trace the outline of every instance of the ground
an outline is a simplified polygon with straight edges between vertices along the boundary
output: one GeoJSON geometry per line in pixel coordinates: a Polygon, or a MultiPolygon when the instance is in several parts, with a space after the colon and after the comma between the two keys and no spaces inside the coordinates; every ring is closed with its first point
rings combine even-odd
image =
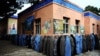
{"type": "Polygon", "coordinates": [[[13,45],[12,45],[10,41],[0,40],[0,56],[47,56],[42,54],[43,53],[38,53],[32,49],[31,49],[24,47],[13,45]]]}
{"type": "MultiPolygon", "coordinates": [[[[35,51],[32,49],[31,49],[24,47],[13,45],[12,45],[10,41],[0,40],[0,56],[47,56],[42,54],[43,53],[39,53],[35,51]]],[[[100,51],[98,50],[96,50],[91,52],[89,51],[85,53],[83,53],[79,55],[74,55],[77,56],[100,56],[100,51]]]]}

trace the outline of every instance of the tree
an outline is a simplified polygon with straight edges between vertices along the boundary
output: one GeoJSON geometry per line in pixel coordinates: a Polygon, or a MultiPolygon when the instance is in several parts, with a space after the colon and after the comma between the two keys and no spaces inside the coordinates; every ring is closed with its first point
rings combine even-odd
{"type": "Polygon", "coordinates": [[[23,4],[28,3],[32,3],[34,5],[38,3],[39,1],[43,1],[41,0],[0,0],[0,18],[7,17],[8,17],[14,14],[15,12],[16,14],[17,9],[21,9],[23,6],[23,4]]]}
{"type": "Polygon", "coordinates": [[[90,11],[100,16],[100,8],[98,8],[93,6],[87,5],[89,6],[86,6],[84,11],[90,11]]]}
{"type": "Polygon", "coordinates": [[[12,15],[12,14],[16,13],[17,9],[21,8],[22,5],[20,3],[20,6],[18,2],[15,1],[17,0],[0,0],[0,16],[3,17],[12,15]]]}
{"type": "Polygon", "coordinates": [[[99,9],[99,16],[100,14],[100,7],[99,9]]]}

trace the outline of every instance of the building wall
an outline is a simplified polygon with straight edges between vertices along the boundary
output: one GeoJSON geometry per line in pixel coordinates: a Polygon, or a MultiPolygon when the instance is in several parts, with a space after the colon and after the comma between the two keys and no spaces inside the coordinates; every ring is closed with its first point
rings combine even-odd
{"type": "Polygon", "coordinates": [[[100,40],[100,20],[97,20],[98,26],[99,24],[98,28],[97,32],[99,32],[97,34],[99,37],[100,40]]]}
{"type": "MultiPolygon", "coordinates": [[[[22,30],[23,32],[22,28],[23,30],[22,26],[21,26],[25,19],[30,16],[34,16],[36,18],[34,19],[41,18],[41,32],[42,36],[44,34],[53,34],[54,32],[53,18],[54,19],[58,19],[63,20],[63,17],[67,17],[71,19],[69,19],[70,23],[70,26],[76,26],[75,25],[75,20],[80,20],[80,26],[84,26],[84,19],[83,14],[79,12],[69,8],[67,8],[63,6],[61,6],[57,4],[53,3],[54,4],[49,4],[49,5],[42,8],[34,12],[31,12],[24,15],[19,18],[19,25],[18,23],[19,29],[19,33],[22,34],[23,33],[22,30]],[[46,33],[43,32],[44,29],[43,29],[45,25],[44,25],[46,21],[50,21],[50,26],[49,31],[48,29],[46,33]]],[[[27,34],[34,34],[32,33],[34,32],[35,35],[36,33],[35,32],[36,28],[34,26],[34,31],[29,31],[24,31],[26,35],[27,34]]],[[[70,28],[69,26],[69,34],[70,32],[70,28]]]]}
{"type": "Polygon", "coordinates": [[[93,26],[92,26],[94,23],[94,34],[99,34],[99,30],[100,26],[97,30],[97,24],[99,27],[100,23],[99,24],[100,20],[98,20],[95,18],[87,16],[85,16],[84,19],[85,19],[84,23],[85,29],[85,34],[89,34],[93,33],[93,26]],[[97,33],[97,31],[98,31],[98,32],[97,33]]]}
{"type": "MultiPolygon", "coordinates": [[[[80,26],[84,26],[84,18],[83,14],[79,12],[69,8],[59,5],[54,3],[53,6],[53,18],[55,19],[59,19],[63,20],[63,18],[64,16],[69,18],[70,27],[71,26],[75,26],[75,20],[79,20],[80,22],[80,26]]],[[[69,32],[70,34],[70,30],[69,28],[69,32]]]]}
{"type": "Polygon", "coordinates": [[[2,19],[0,22],[0,34],[5,34],[6,36],[7,32],[7,23],[8,25],[7,19],[2,19]]]}
{"type": "MultiPolygon", "coordinates": [[[[23,27],[22,25],[26,18],[30,16],[34,16],[35,19],[41,18],[41,35],[45,35],[50,34],[48,35],[54,34],[54,24],[53,20],[56,19],[63,20],[63,17],[68,17],[69,19],[69,31],[68,29],[69,33],[68,34],[72,33],[71,32],[70,30],[71,26],[76,26],[76,22],[74,21],[79,20],[80,21],[79,25],[84,27],[84,34],[89,34],[93,32],[92,29],[92,24],[95,24],[94,33],[97,34],[97,30],[97,25],[100,25],[99,19],[98,21],[96,18],[95,18],[88,16],[84,16],[83,14],[85,13],[81,12],[80,12],[76,10],[69,8],[58,3],[50,3],[46,5],[45,6],[40,8],[37,10],[26,13],[23,15],[19,17],[18,22],[18,33],[21,34],[36,34],[36,28],[34,23],[33,27],[34,25],[34,30],[30,31],[26,31],[26,29],[24,32],[23,27]],[[48,21],[50,25],[50,26],[46,31],[45,28],[46,30],[45,25],[48,21]]],[[[98,32],[100,32],[100,30],[98,30],[98,32]]],[[[98,33],[99,35],[100,33],[98,33]]],[[[100,26],[99,27],[100,29],[100,26]]],[[[80,34],[80,31],[79,32],[80,34]]]]}
{"type": "Polygon", "coordinates": [[[93,23],[94,25],[94,34],[97,34],[97,24],[98,24],[96,19],[91,17],[90,18],[90,33],[93,33],[92,26],[93,23]]]}
{"type": "MultiPolygon", "coordinates": [[[[34,16],[35,19],[37,19],[37,18],[41,18],[41,30],[42,30],[43,27],[44,27],[44,24],[46,21],[51,21],[53,17],[53,5],[52,4],[48,4],[48,5],[34,12],[30,12],[23,15],[23,16],[19,17],[18,24],[19,27],[18,27],[18,32],[19,32],[19,34],[23,34],[23,30],[22,30],[22,24],[28,16],[29,17],[29,16],[34,16]]],[[[34,27],[34,31],[24,31],[25,34],[33,34],[33,32],[34,32],[34,35],[36,32],[35,32],[36,28],[34,27]]],[[[50,28],[46,34],[48,34],[48,33],[53,33],[53,26],[51,24],[50,28]]],[[[42,31],[41,31],[41,34],[44,34],[44,33],[42,33],[42,31]]],[[[35,24],[33,25],[34,26],[35,24]]],[[[52,24],[52,23],[51,23],[52,24]]]]}
{"type": "Polygon", "coordinates": [[[88,17],[84,17],[84,22],[85,30],[85,34],[90,34],[90,18],[88,17]]]}

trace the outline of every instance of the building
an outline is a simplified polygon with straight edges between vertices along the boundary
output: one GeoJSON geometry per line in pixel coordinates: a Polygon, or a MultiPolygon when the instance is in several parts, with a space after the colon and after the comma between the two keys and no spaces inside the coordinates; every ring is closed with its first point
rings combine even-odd
{"type": "Polygon", "coordinates": [[[37,34],[46,35],[61,34],[77,34],[75,33],[84,34],[90,34],[94,32],[96,35],[97,33],[97,29],[96,31],[97,27],[99,29],[100,22],[99,24],[100,17],[94,14],[95,13],[87,12],[83,12],[83,9],[71,2],[66,0],[44,0],[42,1],[38,4],[34,6],[32,6],[19,14],[18,25],[18,34],[33,34],[33,35],[37,34]],[[95,25],[93,30],[92,32],[92,28],[91,24],[94,25],[95,25]],[[90,15],[87,15],[88,14],[90,15]]]}
{"type": "Polygon", "coordinates": [[[84,13],[84,20],[85,30],[85,34],[89,34],[92,33],[100,35],[100,16],[98,16],[95,14],[89,11],[85,12],[84,13]]]}
{"type": "Polygon", "coordinates": [[[12,15],[14,16],[8,17],[10,18],[5,18],[1,20],[0,21],[0,37],[3,39],[9,40],[8,39],[10,40],[10,35],[16,35],[17,33],[17,26],[18,22],[17,24],[18,18],[19,17],[12,15]]]}

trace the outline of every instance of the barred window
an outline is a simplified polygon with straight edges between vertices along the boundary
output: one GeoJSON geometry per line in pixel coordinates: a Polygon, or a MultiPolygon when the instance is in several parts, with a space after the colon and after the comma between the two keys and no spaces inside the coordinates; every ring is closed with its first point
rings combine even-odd
{"type": "Polygon", "coordinates": [[[63,25],[63,33],[68,33],[69,25],[69,18],[65,17],[63,17],[64,22],[63,25]]]}
{"type": "Polygon", "coordinates": [[[94,28],[95,24],[92,24],[92,30],[93,32],[91,33],[94,33],[94,28]]]}
{"type": "Polygon", "coordinates": [[[76,33],[79,33],[79,25],[80,21],[78,20],[76,20],[76,33]]]}
{"type": "Polygon", "coordinates": [[[36,19],[35,21],[36,25],[35,23],[36,29],[36,34],[41,34],[41,19],[39,18],[40,19],[36,19]]]}
{"type": "Polygon", "coordinates": [[[97,25],[97,34],[99,31],[99,25],[97,25]]]}

